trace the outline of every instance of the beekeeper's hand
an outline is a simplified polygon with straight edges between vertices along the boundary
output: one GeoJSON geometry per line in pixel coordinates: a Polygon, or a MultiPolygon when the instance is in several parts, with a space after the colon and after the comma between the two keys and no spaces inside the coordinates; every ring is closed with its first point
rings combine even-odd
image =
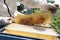
{"type": "Polygon", "coordinates": [[[6,24],[12,23],[13,18],[11,17],[0,17],[0,24],[3,24],[1,25],[6,24]]]}

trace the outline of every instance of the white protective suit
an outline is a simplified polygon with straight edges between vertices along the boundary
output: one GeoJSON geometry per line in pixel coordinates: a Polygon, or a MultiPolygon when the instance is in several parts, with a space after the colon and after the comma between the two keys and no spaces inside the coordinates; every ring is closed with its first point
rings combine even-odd
{"type": "MultiPolygon", "coordinates": [[[[40,1],[35,0],[35,2],[32,0],[24,0],[23,3],[24,5],[30,8],[40,7],[39,6],[39,2],[42,3],[47,3],[46,0],[38,0],[40,1]],[[37,2],[36,3],[36,1],[37,1],[37,2]],[[31,4],[33,5],[30,5],[31,4]],[[37,6],[37,4],[38,4],[38,5],[37,6]]],[[[7,4],[10,10],[11,15],[13,16],[15,11],[17,10],[17,4],[16,6],[17,2],[23,2],[20,0],[6,0],[6,4],[7,4]]],[[[6,6],[4,4],[4,0],[0,0],[0,16],[10,16],[8,13],[6,6]]]]}
{"type": "MultiPolygon", "coordinates": [[[[50,4],[48,4],[46,0],[6,0],[6,4],[7,4],[10,10],[11,15],[13,16],[15,11],[17,10],[17,4],[16,6],[17,2],[22,2],[20,3],[24,4],[24,6],[31,8],[38,8],[48,10],[49,7],[52,7],[48,5],[52,5],[50,4]]],[[[8,13],[6,6],[4,4],[4,0],[0,0],[0,16],[10,16],[8,13]]],[[[52,4],[53,7],[54,7],[56,6],[52,4]]]]}

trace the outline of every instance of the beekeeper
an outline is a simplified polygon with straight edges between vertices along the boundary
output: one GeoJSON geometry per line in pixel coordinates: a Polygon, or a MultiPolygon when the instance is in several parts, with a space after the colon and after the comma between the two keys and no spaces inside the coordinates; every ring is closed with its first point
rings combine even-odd
{"type": "MultiPolygon", "coordinates": [[[[7,4],[9,9],[12,16],[14,16],[14,14],[17,9],[17,3],[20,2],[21,3],[28,8],[38,8],[46,10],[49,10],[49,12],[52,8],[55,12],[56,10],[54,9],[58,9],[57,8],[55,4],[47,3],[47,0],[5,0],[6,4],[7,4]]],[[[0,12],[0,16],[10,16],[8,13],[6,5],[4,4],[4,0],[1,0],[0,3],[0,10],[1,8],[0,12]]],[[[26,10],[25,9],[25,11],[26,11],[26,10]]]]}

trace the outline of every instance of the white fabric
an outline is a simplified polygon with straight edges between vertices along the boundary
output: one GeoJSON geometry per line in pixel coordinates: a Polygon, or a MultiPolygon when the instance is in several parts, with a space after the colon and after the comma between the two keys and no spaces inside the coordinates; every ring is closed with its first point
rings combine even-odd
{"type": "Polygon", "coordinates": [[[17,2],[16,5],[19,6],[22,4],[19,2],[17,2]]]}
{"type": "Polygon", "coordinates": [[[26,6],[30,8],[40,8],[42,4],[43,5],[48,3],[47,2],[46,0],[23,0],[25,1],[18,0],[26,6]]]}
{"type": "Polygon", "coordinates": [[[17,11],[15,11],[14,16],[17,16],[17,14],[23,15],[25,15],[17,11]]]}
{"type": "Polygon", "coordinates": [[[60,0],[55,0],[55,4],[58,4],[60,8],[60,0]]]}

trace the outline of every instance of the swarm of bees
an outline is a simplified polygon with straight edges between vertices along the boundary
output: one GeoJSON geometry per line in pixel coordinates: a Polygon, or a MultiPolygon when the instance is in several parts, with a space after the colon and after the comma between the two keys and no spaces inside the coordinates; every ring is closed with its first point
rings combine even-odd
{"type": "Polygon", "coordinates": [[[40,12],[42,13],[33,14],[35,13],[27,15],[23,15],[17,14],[18,15],[14,17],[14,22],[18,24],[22,24],[29,25],[39,24],[50,23],[52,19],[51,15],[52,17],[51,12],[40,12]]]}

